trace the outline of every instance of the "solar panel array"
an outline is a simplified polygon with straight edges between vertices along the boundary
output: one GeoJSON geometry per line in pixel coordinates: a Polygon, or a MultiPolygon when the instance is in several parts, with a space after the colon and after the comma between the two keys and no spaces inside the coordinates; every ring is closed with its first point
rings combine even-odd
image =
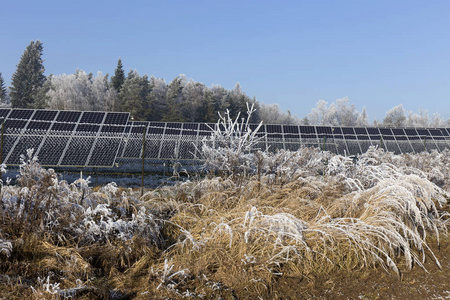
{"type": "MultiPolygon", "coordinates": [[[[398,154],[405,153],[414,153],[435,150],[442,151],[450,146],[450,128],[388,128],[366,127],[339,127],[317,126],[277,125],[262,125],[257,135],[261,139],[256,148],[263,150],[275,151],[279,149],[284,149],[294,151],[303,146],[315,147],[343,155],[356,155],[367,151],[370,146],[377,146],[387,151],[398,154]]],[[[201,159],[201,147],[204,137],[209,136],[217,124],[156,122],[131,122],[127,127],[125,138],[121,145],[118,158],[142,158],[143,133],[146,132],[145,158],[163,160],[191,160],[201,159]]],[[[255,130],[258,125],[250,123],[250,129],[255,130]]]]}
{"type": "Polygon", "coordinates": [[[20,156],[26,153],[27,149],[33,148],[35,153],[39,158],[40,163],[45,166],[59,166],[63,167],[80,166],[113,166],[129,117],[129,113],[103,112],[64,111],[46,110],[10,109],[0,109],[0,119],[3,124],[3,139],[2,162],[8,165],[18,165],[20,161],[20,156]]]}
{"type": "MultiPolygon", "coordinates": [[[[146,158],[154,160],[201,160],[201,147],[203,139],[209,136],[217,124],[164,122],[129,122],[130,113],[10,109],[0,109],[0,120],[3,124],[3,137],[2,162],[9,165],[16,165],[20,163],[20,156],[30,148],[34,149],[42,165],[64,167],[111,167],[118,161],[146,158]],[[144,132],[145,132],[145,152],[143,152],[144,132]]],[[[277,149],[296,150],[303,146],[310,146],[344,155],[353,155],[365,152],[371,146],[376,146],[397,154],[435,150],[440,151],[450,147],[450,128],[395,128],[276,125],[262,125],[257,135],[261,139],[256,148],[263,150],[276,151],[277,149]]],[[[250,123],[250,129],[255,130],[258,125],[250,123]]]]}

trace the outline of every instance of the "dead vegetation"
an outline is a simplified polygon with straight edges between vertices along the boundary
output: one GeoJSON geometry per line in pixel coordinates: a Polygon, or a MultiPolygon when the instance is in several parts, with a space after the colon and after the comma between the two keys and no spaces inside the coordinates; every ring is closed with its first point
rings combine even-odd
{"type": "Polygon", "coordinates": [[[421,268],[425,273],[430,260],[440,269],[441,263],[436,255],[442,235],[446,244],[449,223],[447,177],[447,153],[423,154],[396,156],[373,147],[355,163],[347,158],[310,148],[304,148],[296,152],[282,151],[272,154],[261,151],[258,170],[221,177],[211,176],[149,191],[143,195],[130,189],[119,189],[113,182],[94,192],[85,178],[70,184],[59,180],[55,171],[42,169],[30,152],[28,157],[24,157],[17,185],[3,184],[1,192],[0,262],[0,294],[7,299],[131,299],[198,297],[203,298],[272,298],[277,287],[282,283],[295,278],[305,286],[318,277],[338,273],[377,270],[397,279],[413,268],[421,268]],[[420,163],[426,159],[430,164],[420,163]]]}

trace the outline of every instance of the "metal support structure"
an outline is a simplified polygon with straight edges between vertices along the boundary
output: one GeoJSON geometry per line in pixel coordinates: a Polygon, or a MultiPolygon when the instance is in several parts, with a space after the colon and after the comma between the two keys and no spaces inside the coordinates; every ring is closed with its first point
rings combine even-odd
{"type": "Polygon", "coordinates": [[[141,197],[143,196],[144,192],[144,169],[145,165],[146,141],[146,127],[143,128],[142,148],[142,160],[141,179],[141,197]]]}

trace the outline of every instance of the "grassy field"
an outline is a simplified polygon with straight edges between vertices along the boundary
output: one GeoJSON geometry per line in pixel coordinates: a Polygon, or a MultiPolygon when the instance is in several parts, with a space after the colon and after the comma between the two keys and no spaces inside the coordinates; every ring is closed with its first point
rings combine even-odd
{"type": "Polygon", "coordinates": [[[196,178],[191,177],[175,185],[149,190],[141,197],[139,191],[110,184],[93,188],[86,179],[80,179],[71,184],[59,180],[55,171],[41,168],[31,154],[24,160],[16,186],[3,184],[1,194],[0,261],[0,295],[5,299],[168,299],[194,298],[211,299],[294,299],[298,298],[385,299],[445,299],[450,297],[449,236],[449,152],[396,155],[374,148],[359,157],[358,161],[312,148],[303,148],[298,151],[258,152],[251,158],[255,165],[248,169],[235,169],[196,178]]]}

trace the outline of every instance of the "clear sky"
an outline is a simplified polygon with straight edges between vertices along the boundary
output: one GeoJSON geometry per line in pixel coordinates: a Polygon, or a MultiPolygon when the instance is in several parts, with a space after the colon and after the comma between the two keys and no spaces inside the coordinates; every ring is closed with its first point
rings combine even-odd
{"type": "Polygon", "coordinates": [[[370,119],[382,120],[387,110],[401,103],[407,111],[418,112],[420,108],[428,109],[430,115],[437,112],[444,118],[450,118],[450,1],[379,1],[318,1],[187,1],[98,1],[94,0],[60,1],[3,1],[0,7],[0,71],[8,85],[24,50],[31,40],[43,41],[46,74],[72,74],[77,68],[89,72],[114,73],[118,58],[122,58],[125,70],[135,69],[141,74],[155,75],[169,82],[181,73],[208,86],[219,84],[230,90],[239,81],[246,94],[268,104],[277,103],[281,109],[303,117],[322,99],[330,103],[347,96],[360,112],[365,105],[370,119]]]}

